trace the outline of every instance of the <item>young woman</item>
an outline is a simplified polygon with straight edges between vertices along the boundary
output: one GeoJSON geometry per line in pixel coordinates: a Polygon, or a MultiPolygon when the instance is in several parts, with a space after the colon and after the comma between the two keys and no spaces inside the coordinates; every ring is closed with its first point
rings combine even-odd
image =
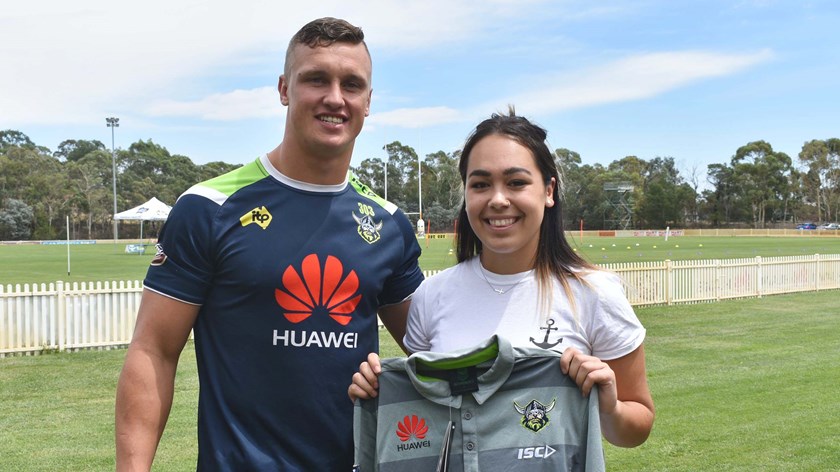
{"type": "MultiPolygon", "coordinates": [[[[458,264],[426,280],[413,295],[404,343],[409,352],[429,351],[446,352],[473,346],[497,333],[516,345],[563,351],[560,368],[573,378],[586,396],[597,383],[602,427],[606,439],[616,446],[633,447],[646,441],[654,420],[654,404],[647,384],[643,343],[645,331],[626,298],[618,277],[586,262],[575,253],[564,237],[558,187],[561,180],[546,142],[546,131],[510,110],[509,115],[495,115],[479,124],[464,144],[459,168],[465,192],[456,230],[458,264]]],[[[352,399],[376,397],[379,357],[372,353],[354,376],[348,392],[352,399]]]]}

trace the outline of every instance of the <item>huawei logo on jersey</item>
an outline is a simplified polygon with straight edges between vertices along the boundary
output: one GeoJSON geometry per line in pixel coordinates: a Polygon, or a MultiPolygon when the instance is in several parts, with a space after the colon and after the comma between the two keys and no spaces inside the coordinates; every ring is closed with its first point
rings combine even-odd
{"type": "Polygon", "coordinates": [[[291,265],[286,268],[282,277],[283,288],[275,289],[275,299],[284,312],[285,318],[293,323],[298,323],[310,317],[317,311],[323,311],[341,325],[347,325],[352,319],[351,315],[363,296],[357,293],[359,281],[355,271],[351,270],[346,274],[340,260],[333,256],[327,256],[323,266],[316,254],[309,254],[301,263],[300,272],[291,265]]]}
{"type": "Polygon", "coordinates": [[[396,434],[400,440],[400,441],[405,442],[412,438],[419,440],[425,439],[426,433],[429,431],[424,419],[420,418],[416,415],[412,415],[410,416],[405,416],[402,422],[398,422],[397,427],[396,434]]]}

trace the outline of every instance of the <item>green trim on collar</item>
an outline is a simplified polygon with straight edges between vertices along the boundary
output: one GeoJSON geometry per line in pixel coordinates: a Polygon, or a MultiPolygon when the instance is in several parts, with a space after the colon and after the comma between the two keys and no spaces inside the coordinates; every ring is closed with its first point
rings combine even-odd
{"type": "Polygon", "coordinates": [[[429,361],[418,358],[417,363],[422,366],[442,370],[451,370],[460,369],[473,366],[495,359],[499,353],[499,349],[498,342],[494,341],[492,344],[483,349],[469,353],[463,357],[451,359],[446,359],[429,361]]]}

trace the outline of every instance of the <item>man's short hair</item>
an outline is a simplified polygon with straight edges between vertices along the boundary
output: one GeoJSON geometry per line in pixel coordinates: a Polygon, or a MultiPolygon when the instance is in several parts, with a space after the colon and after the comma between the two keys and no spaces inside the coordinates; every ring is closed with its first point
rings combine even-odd
{"type": "Polygon", "coordinates": [[[356,45],[361,44],[365,46],[365,50],[370,54],[364,39],[364,34],[361,28],[353,25],[344,20],[330,17],[324,17],[310,22],[303,26],[290,40],[286,53],[285,59],[284,74],[288,76],[292,51],[296,45],[303,44],[312,48],[319,47],[326,47],[338,42],[356,45]]]}

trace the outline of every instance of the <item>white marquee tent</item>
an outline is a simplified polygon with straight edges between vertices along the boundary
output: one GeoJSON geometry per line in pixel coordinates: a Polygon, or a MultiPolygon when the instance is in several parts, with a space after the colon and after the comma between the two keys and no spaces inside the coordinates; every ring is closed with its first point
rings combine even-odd
{"type": "Polygon", "coordinates": [[[113,215],[115,220],[138,220],[141,222],[140,233],[141,242],[143,237],[143,222],[148,221],[165,221],[168,217],[171,207],[154,197],[148,201],[138,206],[113,215]]]}

